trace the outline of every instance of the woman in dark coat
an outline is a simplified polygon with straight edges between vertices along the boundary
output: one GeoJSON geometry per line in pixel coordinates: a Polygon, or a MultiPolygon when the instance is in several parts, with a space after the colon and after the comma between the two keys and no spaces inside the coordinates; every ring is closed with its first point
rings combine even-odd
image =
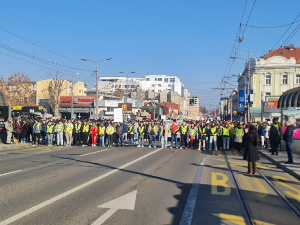
{"type": "Polygon", "coordinates": [[[251,166],[253,169],[252,174],[256,174],[257,172],[257,162],[259,159],[259,151],[258,153],[259,140],[258,135],[256,130],[257,130],[255,126],[251,125],[249,129],[249,132],[245,133],[245,142],[247,143],[246,146],[245,150],[244,157],[243,159],[248,161],[248,174],[251,174],[251,166]]]}
{"type": "Polygon", "coordinates": [[[15,136],[18,141],[20,141],[20,135],[22,131],[22,128],[20,123],[20,119],[16,119],[18,120],[15,120],[15,125],[14,123],[15,127],[15,136]]]}
{"type": "Polygon", "coordinates": [[[25,143],[26,141],[27,133],[28,129],[28,125],[29,125],[28,121],[23,121],[21,135],[21,143],[25,143]]]}

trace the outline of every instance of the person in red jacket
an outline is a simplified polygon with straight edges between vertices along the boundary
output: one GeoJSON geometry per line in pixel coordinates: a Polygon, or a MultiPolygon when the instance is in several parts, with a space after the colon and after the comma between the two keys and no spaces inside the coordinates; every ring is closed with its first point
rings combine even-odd
{"type": "Polygon", "coordinates": [[[96,147],[97,141],[97,136],[99,132],[98,128],[94,122],[92,125],[91,132],[90,130],[91,135],[92,147],[96,147]]]}

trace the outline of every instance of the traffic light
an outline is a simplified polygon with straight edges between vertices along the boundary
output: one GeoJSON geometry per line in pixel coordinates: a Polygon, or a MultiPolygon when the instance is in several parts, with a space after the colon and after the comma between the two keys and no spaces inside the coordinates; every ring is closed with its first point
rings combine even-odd
{"type": "Polygon", "coordinates": [[[189,103],[190,105],[194,105],[195,103],[195,99],[191,98],[190,100],[189,98],[189,103]]]}
{"type": "Polygon", "coordinates": [[[197,105],[197,98],[194,99],[194,104],[197,105]]]}

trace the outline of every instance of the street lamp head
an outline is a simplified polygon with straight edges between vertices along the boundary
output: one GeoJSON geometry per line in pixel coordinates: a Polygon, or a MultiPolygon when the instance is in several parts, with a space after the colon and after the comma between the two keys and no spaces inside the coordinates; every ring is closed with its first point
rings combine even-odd
{"type": "Polygon", "coordinates": [[[130,72],[133,73],[137,73],[135,72],[130,72]]]}
{"type": "Polygon", "coordinates": [[[118,72],[121,73],[125,73],[123,72],[118,72]]]}
{"type": "Polygon", "coordinates": [[[111,60],[113,58],[107,58],[109,59],[105,59],[107,60],[111,60]]]}
{"type": "Polygon", "coordinates": [[[88,61],[88,59],[80,59],[83,61],[88,61]]]}
{"type": "Polygon", "coordinates": [[[239,57],[229,57],[232,59],[237,59],[239,57]]]}

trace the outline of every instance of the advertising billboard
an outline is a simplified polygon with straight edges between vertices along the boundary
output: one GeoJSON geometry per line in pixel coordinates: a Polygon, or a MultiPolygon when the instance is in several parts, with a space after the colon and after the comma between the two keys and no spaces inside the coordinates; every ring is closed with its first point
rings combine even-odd
{"type": "Polygon", "coordinates": [[[294,134],[294,138],[300,138],[300,110],[283,110],[282,127],[282,131],[284,135],[286,129],[285,124],[286,121],[290,121],[293,126],[295,127],[294,134]]]}

